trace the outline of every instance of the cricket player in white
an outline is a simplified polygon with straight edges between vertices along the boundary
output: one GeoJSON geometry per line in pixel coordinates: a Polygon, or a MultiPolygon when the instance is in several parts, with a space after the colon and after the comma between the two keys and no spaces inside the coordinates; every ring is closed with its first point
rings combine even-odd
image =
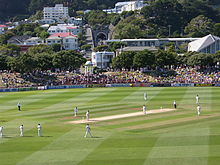
{"type": "Polygon", "coordinates": [[[21,105],[18,101],[17,108],[18,106],[18,111],[21,111],[21,105]]]}
{"type": "Polygon", "coordinates": [[[176,102],[174,99],[173,106],[176,110],[177,107],[176,102]]]}
{"type": "Polygon", "coordinates": [[[89,136],[92,137],[91,130],[90,126],[89,125],[88,123],[86,126],[86,132],[84,137],[87,137],[87,134],[91,135],[89,136]]]}
{"type": "Polygon", "coordinates": [[[89,109],[86,113],[86,120],[89,120],[90,114],[89,109]]]}
{"type": "Polygon", "coordinates": [[[37,128],[38,130],[38,135],[39,137],[42,136],[42,128],[41,124],[38,124],[37,128]]]}
{"type": "Polygon", "coordinates": [[[0,126],[0,136],[2,139],[3,135],[3,126],[0,126]]]}
{"type": "Polygon", "coordinates": [[[199,97],[197,93],[196,98],[196,104],[199,104],[199,97]]]}
{"type": "Polygon", "coordinates": [[[144,96],[144,100],[147,100],[147,93],[145,91],[144,96]]]}
{"type": "Polygon", "coordinates": [[[22,124],[20,127],[20,136],[23,137],[23,134],[24,128],[22,124]]]}
{"type": "Polygon", "coordinates": [[[201,109],[199,104],[197,107],[197,112],[199,117],[200,115],[200,111],[201,109]]]}
{"type": "Polygon", "coordinates": [[[143,105],[143,112],[146,116],[147,113],[146,112],[147,110],[146,105],[143,105]]]}
{"type": "Polygon", "coordinates": [[[75,116],[77,116],[78,110],[77,106],[76,108],[75,106],[74,111],[75,116]]]}

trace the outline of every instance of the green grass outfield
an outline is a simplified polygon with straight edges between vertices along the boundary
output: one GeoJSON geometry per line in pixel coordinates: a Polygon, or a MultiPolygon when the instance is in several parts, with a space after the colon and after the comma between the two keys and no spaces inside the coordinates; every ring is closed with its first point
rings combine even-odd
{"type": "Polygon", "coordinates": [[[170,88],[98,88],[76,89],[53,90],[9,93],[0,93],[0,125],[4,125],[4,131],[5,137],[0,139],[0,165],[105,165],[219,165],[220,159],[220,88],[208,87],[199,88],[201,87],[189,88],[181,87],[170,88]],[[148,95],[147,105],[148,109],[172,108],[173,99],[177,101],[177,106],[178,110],[172,112],[133,117],[94,123],[90,124],[94,138],[84,138],[85,128],[85,124],[68,124],[69,121],[82,119],[88,109],[91,111],[91,118],[119,114],[132,113],[142,109],[144,103],[143,94],[146,91],[148,95]],[[199,93],[201,106],[201,117],[197,116],[195,95],[199,93]],[[43,129],[43,137],[37,137],[37,124],[41,122],[43,129]],[[19,126],[24,123],[24,133],[25,137],[19,137],[19,126]],[[79,110],[79,117],[73,118],[73,110],[76,105],[79,110]],[[22,111],[18,113],[17,106],[18,101],[22,106],[22,111]]]}

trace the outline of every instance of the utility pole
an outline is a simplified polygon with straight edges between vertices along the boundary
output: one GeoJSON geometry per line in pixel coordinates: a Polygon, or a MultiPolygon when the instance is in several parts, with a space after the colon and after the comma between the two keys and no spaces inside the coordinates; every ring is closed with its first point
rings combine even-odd
{"type": "Polygon", "coordinates": [[[173,25],[168,25],[169,31],[169,38],[171,34],[171,26],[173,25]]]}

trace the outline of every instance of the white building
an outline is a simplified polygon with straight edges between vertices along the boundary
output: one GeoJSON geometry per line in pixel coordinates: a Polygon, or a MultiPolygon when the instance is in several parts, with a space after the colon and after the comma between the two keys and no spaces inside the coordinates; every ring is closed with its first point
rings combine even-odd
{"type": "Polygon", "coordinates": [[[83,24],[83,19],[81,18],[77,18],[71,17],[73,18],[69,18],[67,23],[70,24],[72,24],[76,26],[82,26],[83,24]]]}
{"type": "Polygon", "coordinates": [[[142,0],[138,0],[136,1],[131,1],[123,2],[119,2],[115,4],[115,8],[113,9],[104,9],[103,11],[107,12],[108,13],[122,13],[124,11],[132,11],[139,10],[145,6],[147,5],[143,3],[145,2],[142,0]]]}
{"type": "Polygon", "coordinates": [[[5,25],[0,25],[0,34],[4,34],[6,32],[7,28],[7,26],[5,25]]]}
{"type": "MultiPolygon", "coordinates": [[[[42,24],[55,24],[56,22],[56,20],[52,19],[43,19],[39,20],[39,23],[42,24]]],[[[60,21],[59,20],[59,22],[60,22],[60,21]]]]}
{"type": "Polygon", "coordinates": [[[37,45],[45,43],[44,42],[41,38],[37,37],[32,37],[24,41],[24,45],[37,45]]]}
{"type": "Polygon", "coordinates": [[[129,39],[113,40],[109,40],[103,41],[107,44],[111,42],[123,42],[126,46],[127,47],[158,47],[162,47],[169,43],[174,43],[175,46],[178,46],[184,43],[188,43],[192,41],[194,41],[199,39],[201,38],[154,38],[150,39],[129,39]]]}
{"type": "Polygon", "coordinates": [[[77,35],[81,32],[81,28],[79,26],[75,26],[70,24],[71,25],[67,24],[59,24],[56,26],[50,26],[48,30],[48,33],[51,34],[58,33],[69,32],[75,35],[77,35]]]}
{"type": "Polygon", "coordinates": [[[78,40],[77,36],[72,34],[68,32],[64,33],[56,33],[52,35],[46,39],[46,44],[50,45],[55,44],[61,44],[62,48],[66,50],[77,50],[79,48],[78,45],[78,40]]]}
{"type": "Polygon", "coordinates": [[[63,4],[56,4],[55,7],[44,7],[43,12],[43,19],[46,20],[57,20],[55,21],[67,19],[69,18],[68,10],[68,7],[64,7],[63,4]]]}
{"type": "Polygon", "coordinates": [[[92,52],[92,62],[94,65],[95,66],[99,67],[97,68],[105,69],[109,67],[113,57],[115,56],[114,52],[107,52],[103,51],[105,52],[92,52]]]}
{"type": "Polygon", "coordinates": [[[206,36],[202,38],[201,38],[189,43],[188,46],[188,51],[190,52],[194,52],[209,53],[213,54],[217,52],[218,51],[220,51],[220,38],[216,36],[214,36],[210,34],[206,36]]]}

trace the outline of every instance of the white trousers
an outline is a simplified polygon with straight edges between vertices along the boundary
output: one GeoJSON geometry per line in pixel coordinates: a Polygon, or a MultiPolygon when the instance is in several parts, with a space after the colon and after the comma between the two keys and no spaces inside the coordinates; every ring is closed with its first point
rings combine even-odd
{"type": "Polygon", "coordinates": [[[23,136],[23,131],[20,131],[20,136],[23,136]]]}
{"type": "Polygon", "coordinates": [[[89,134],[91,138],[92,136],[92,135],[90,131],[88,130],[87,130],[84,137],[87,137],[88,133],[89,134]]]}
{"type": "Polygon", "coordinates": [[[42,131],[40,130],[38,130],[38,136],[42,136],[42,131]]]}

